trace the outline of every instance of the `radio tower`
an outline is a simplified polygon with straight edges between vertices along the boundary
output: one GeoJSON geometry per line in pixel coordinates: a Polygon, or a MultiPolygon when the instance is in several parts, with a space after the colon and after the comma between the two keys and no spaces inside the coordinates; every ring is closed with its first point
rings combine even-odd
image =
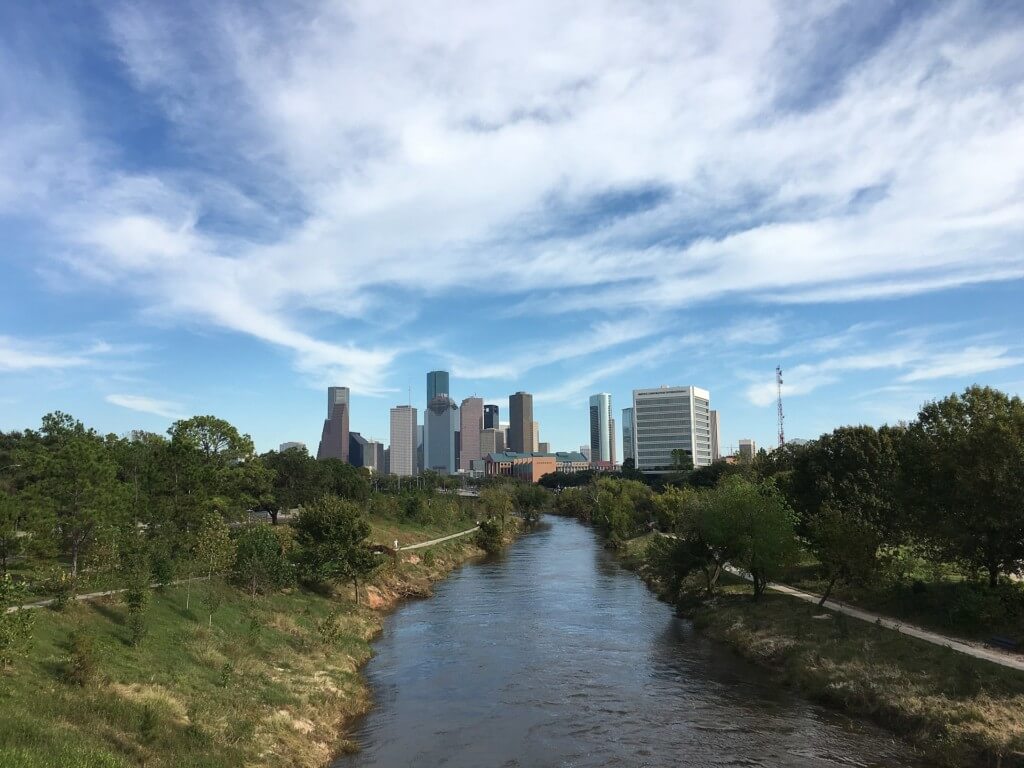
{"type": "Polygon", "coordinates": [[[784,414],[782,400],[782,386],[783,382],[782,375],[782,370],[780,366],[776,366],[776,373],[777,395],[778,425],[778,444],[780,448],[784,446],[785,441],[784,428],[784,414]]]}

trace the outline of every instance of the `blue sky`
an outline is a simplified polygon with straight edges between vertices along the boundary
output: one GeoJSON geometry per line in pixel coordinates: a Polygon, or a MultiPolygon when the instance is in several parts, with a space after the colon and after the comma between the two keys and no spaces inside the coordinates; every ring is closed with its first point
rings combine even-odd
{"type": "Polygon", "coordinates": [[[298,439],[315,449],[330,383],[353,388],[352,429],[386,439],[389,406],[409,400],[423,408],[426,370],[449,368],[454,398],[478,394],[506,409],[509,392],[533,391],[542,439],[567,450],[587,440],[587,397],[611,391],[617,419],[637,387],[693,384],[710,389],[727,446],[746,436],[770,446],[775,440],[774,367],[785,368],[786,435],[807,438],[841,424],[910,420],[922,402],[978,382],[1019,394],[1024,384],[1024,10],[1015,2],[524,2],[507,4],[328,2],[93,3],[80,1],[0,5],[0,430],[35,426],[44,412],[63,409],[104,431],[163,430],[176,417],[214,412],[252,434],[261,450],[298,439]]]}

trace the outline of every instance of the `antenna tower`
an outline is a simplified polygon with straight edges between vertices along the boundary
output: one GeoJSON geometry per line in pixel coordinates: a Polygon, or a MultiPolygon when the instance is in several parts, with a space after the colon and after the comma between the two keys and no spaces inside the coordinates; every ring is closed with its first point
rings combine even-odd
{"type": "Polygon", "coordinates": [[[782,388],[783,380],[781,367],[777,365],[776,370],[777,400],[778,424],[778,447],[783,447],[785,443],[784,426],[784,415],[782,399],[782,388]]]}

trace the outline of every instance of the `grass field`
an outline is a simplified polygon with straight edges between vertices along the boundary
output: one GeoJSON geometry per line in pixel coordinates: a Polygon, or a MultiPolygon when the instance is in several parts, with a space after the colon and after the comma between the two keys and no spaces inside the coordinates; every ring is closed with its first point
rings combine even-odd
{"type": "MultiPolygon", "coordinates": [[[[0,676],[0,768],[85,768],[115,766],[220,767],[245,765],[320,766],[349,745],[342,739],[345,720],[366,710],[371,702],[358,670],[371,654],[370,640],[379,631],[384,611],[404,596],[429,593],[431,583],[478,551],[471,535],[406,557],[400,567],[387,557],[356,605],[351,587],[326,595],[298,588],[253,599],[224,583],[194,583],[189,610],[184,586],[156,592],[146,618],[148,633],[139,646],[129,645],[125,607],[115,600],[81,602],[58,611],[39,610],[30,653],[0,676]],[[85,686],[69,681],[71,636],[77,631],[91,639],[96,672],[85,686]],[[216,589],[223,597],[210,628],[203,595],[216,589]]],[[[405,525],[392,520],[374,520],[372,540],[407,543],[437,537],[473,526],[471,520],[457,519],[447,526],[405,525]]]]}

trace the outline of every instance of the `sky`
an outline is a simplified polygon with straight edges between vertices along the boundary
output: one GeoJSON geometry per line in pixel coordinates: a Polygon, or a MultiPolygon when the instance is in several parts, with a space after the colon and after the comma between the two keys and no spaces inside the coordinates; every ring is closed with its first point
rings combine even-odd
{"type": "Polygon", "coordinates": [[[783,366],[786,437],[810,438],[841,425],[911,420],[922,403],[978,383],[1021,394],[1024,385],[1024,7],[1018,2],[676,0],[467,2],[96,2],[0,3],[0,431],[38,426],[42,414],[62,409],[103,432],[164,431],[177,418],[212,412],[252,435],[261,452],[293,439],[317,448],[329,384],[352,388],[351,429],[386,441],[389,407],[411,401],[423,411],[427,370],[449,369],[455,400],[475,394],[507,411],[509,393],[532,391],[542,439],[565,451],[588,441],[588,395],[610,391],[617,421],[635,388],[691,384],[710,390],[726,448],[745,438],[776,444],[775,366],[783,366]]]}

